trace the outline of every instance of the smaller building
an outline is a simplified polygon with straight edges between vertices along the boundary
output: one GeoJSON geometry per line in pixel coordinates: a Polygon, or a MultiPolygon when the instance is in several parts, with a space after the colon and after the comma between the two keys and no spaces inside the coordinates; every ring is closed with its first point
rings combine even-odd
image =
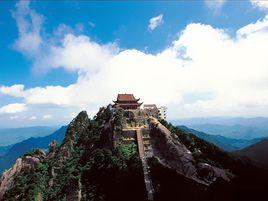
{"type": "Polygon", "coordinates": [[[157,109],[157,106],[154,104],[145,104],[144,103],[143,108],[149,110],[157,109]]]}
{"type": "Polygon", "coordinates": [[[137,102],[141,99],[136,99],[133,94],[118,94],[117,99],[116,101],[112,101],[114,102],[114,106],[115,108],[119,107],[125,110],[134,110],[139,109],[142,104],[142,103],[137,102]]]}
{"type": "Polygon", "coordinates": [[[147,115],[152,116],[156,118],[158,118],[158,109],[156,105],[154,104],[144,104],[143,107],[144,110],[147,115]]]}
{"type": "Polygon", "coordinates": [[[158,108],[158,116],[161,120],[162,119],[166,120],[167,114],[166,116],[167,107],[166,106],[162,106],[158,108]]]}

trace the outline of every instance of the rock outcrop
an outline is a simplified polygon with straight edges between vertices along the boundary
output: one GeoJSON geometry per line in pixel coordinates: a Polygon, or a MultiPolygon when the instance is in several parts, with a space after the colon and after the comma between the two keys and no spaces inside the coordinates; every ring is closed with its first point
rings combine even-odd
{"type": "Polygon", "coordinates": [[[177,171],[177,173],[181,174],[199,183],[203,184],[208,185],[213,182],[219,177],[229,182],[229,178],[225,170],[206,163],[198,163],[195,159],[193,154],[185,145],[181,143],[176,135],[171,133],[167,128],[154,118],[150,118],[148,121],[150,126],[150,140],[152,145],[153,151],[154,156],[158,159],[161,164],[177,171]]]}
{"type": "Polygon", "coordinates": [[[205,182],[209,184],[216,181],[217,178],[221,178],[225,180],[226,181],[230,181],[230,179],[226,173],[226,171],[222,169],[211,165],[207,163],[198,163],[197,166],[198,173],[200,178],[205,181],[205,182]]]}
{"type": "Polygon", "coordinates": [[[56,152],[57,146],[57,142],[58,141],[54,140],[50,142],[52,143],[49,144],[49,152],[47,157],[50,158],[54,156],[56,152]]]}
{"type": "Polygon", "coordinates": [[[0,200],[2,200],[3,196],[6,192],[11,186],[13,182],[15,177],[20,173],[23,166],[22,163],[22,159],[20,158],[18,158],[12,168],[11,168],[4,172],[1,178],[0,183],[1,181],[0,190],[0,200]]]}
{"type": "Polygon", "coordinates": [[[65,159],[71,156],[74,149],[74,147],[77,143],[79,138],[84,135],[84,136],[89,132],[88,127],[89,119],[86,111],[83,111],[79,113],[77,117],[73,119],[71,123],[69,124],[65,137],[56,154],[56,156],[58,159],[54,165],[59,167],[63,164],[60,163],[65,159]]]}
{"type": "Polygon", "coordinates": [[[36,166],[41,160],[45,158],[45,154],[43,151],[39,150],[37,150],[34,155],[27,155],[17,159],[14,165],[9,169],[5,171],[1,177],[0,182],[0,201],[2,200],[5,193],[9,190],[13,183],[15,178],[24,170],[30,171],[28,170],[34,170],[36,166]]]}

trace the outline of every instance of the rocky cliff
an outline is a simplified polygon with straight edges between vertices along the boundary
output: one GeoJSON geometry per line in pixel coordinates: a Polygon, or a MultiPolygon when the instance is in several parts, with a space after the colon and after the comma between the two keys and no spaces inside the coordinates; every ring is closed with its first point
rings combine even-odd
{"type": "MultiPolygon", "coordinates": [[[[214,182],[217,178],[221,178],[227,181],[229,181],[232,175],[227,173],[229,171],[211,164],[195,160],[194,154],[181,142],[179,138],[175,133],[171,133],[168,129],[155,119],[149,119],[150,129],[151,143],[153,147],[154,156],[158,159],[160,163],[172,169],[188,178],[192,179],[201,184],[208,185],[214,182]]],[[[198,155],[203,153],[199,150],[197,150],[198,155]]]]}
{"type": "Polygon", "coordinates": [[[46,156],[46,155],[43,151],[39,150],[34,150],[34,152],[28,154],[20,158],[18,158],[12,168],[8,169],[9,170],[5,171],[1,177],[0,184],[1,182],[0,189],[0,200],[2,200],[5,193],[10,189],[11,189],[17,177],[20,176],[21,172],[29,172],[34,171],[37,166],[46,156]]]}

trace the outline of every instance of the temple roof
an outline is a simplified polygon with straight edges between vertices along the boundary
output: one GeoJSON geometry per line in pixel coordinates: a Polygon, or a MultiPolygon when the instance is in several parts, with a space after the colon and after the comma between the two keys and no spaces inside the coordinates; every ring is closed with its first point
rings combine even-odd
{"type": "Polygon", "coordinates": [[[122,102],[135,102],[139,101],[139,99],[135,99],[134,95],[132,94],[118,94],[117,99],[117,101],[122,102]]]}
{"type": "Polygon", "coordinates": [[[143,104],[141,103],[136,103],[133,102],[129,103],[120,103],[117,105],[124,106],[140,106],[143,104]]]}
{"type": "Polygon", "coordinates": [[[115,107],[120,107],[124,109],[137,109],[143,104],[138,102],[140,99],[136,99],[133,94],[118,94],[117,99],[117,100],[112,102],[116,103],[112,106],[115,107]]]}

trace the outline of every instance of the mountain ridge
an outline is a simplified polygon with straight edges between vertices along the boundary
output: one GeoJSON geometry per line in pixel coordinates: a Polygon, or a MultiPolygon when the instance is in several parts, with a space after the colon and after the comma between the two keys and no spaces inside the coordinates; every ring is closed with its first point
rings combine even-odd
{"type": "Polygon", "coordinates": [[[8,200],[15,197],[21,200],[26,198],[30,199],[79,201],[86,200],[113,200],[122,201],[126,199],[131,200],[148,200],[143,175],[142,161],[145,159],[139,155],[135,138],[136,129],[140,129],[145,150],[145,156],[148,161],[153,187],[153,201],[189,200],[200,201],[207,200],[211,201],[218,200],[222,201],[231,200],[235,194],[237,200],[250,200],[254,194],[257,198],[264,194],[262,186],[268,177],[253,165],[249,160],[237,157],[220,149],[214,145],[205,141],[170,124],[165,121],[147,117],[145,111],[125,111],[121,109],[110,109],[110,107],[103,107],[93,119],[89,119],[86,112],[81,112],[68,126],[64,140],[60,145],[53,141],[49,146],[49,151],[45,153],[39,150],[34,150],[19,158],[13,167],[4,173],[1,179],[0,191],[2,192],[0,200],[8,200]],[[252,191],[248,191],[248,185],[253,185],[252,191]]]}
{"type": "Polygon", "coordinates": [[[176,126],[186,131],[187,132],[195,134],[198,137],[216,145],[217,146],[226,151],[233,151],[241,149],[256,143],[264,139],[265,138],[258,138],[250,140],[244,139],[238,139],[230,138],[219,135],[214,135],[208,134],[204,132],[199,131],[185,126],[176,126]]]}
{"type": "Polygon", "coordinates": [[[57,128],[56,127],[40,126],[33,126],[31,127],[11,128],[0,128],[0,146],[6,146],[18,143],[31,137],[40,137],[48,135],[57,130],[57,128]]]}
{"type": "Polygon", "coordinates": [[[237,117],[206,117],[208,118],[202,117],[204,118],[191,118],[185,119],[173,120],[172,123],[176,125],[184,125],[192,128],[196,130],[204,132],[208,134],[215,135],[221,135],[225,137],[240,139],[252,139],[257,138],[268,137],[268,118],[266,117],[247,118],[237,117]]]}
{"type": "Polygon", "coordinates": [[[241,156],[245,156],[256,162],[257,164],[261,166],[266,166],[264,167],[268,168],[268,139],[264,139],[264,140],[257,142],[257,143],[243,149],[235,151],[234,153],[241,156]]]}
{"type": "Polygon", "coordinates": [[[20,156],[34,148],[47,149],[48,144],[53,140],[56,140],[59,144],[63,139],[67,128],[66,126],[62,126],[62,127],[51,134],[43,137],[38,137],[36,138],[32,137],[21,142],[15,144],[8,148],[8,149],[5,154],[3,154],[0,158],[0,173],[4,170],[10,167],[16,160],[20,156]]]}

